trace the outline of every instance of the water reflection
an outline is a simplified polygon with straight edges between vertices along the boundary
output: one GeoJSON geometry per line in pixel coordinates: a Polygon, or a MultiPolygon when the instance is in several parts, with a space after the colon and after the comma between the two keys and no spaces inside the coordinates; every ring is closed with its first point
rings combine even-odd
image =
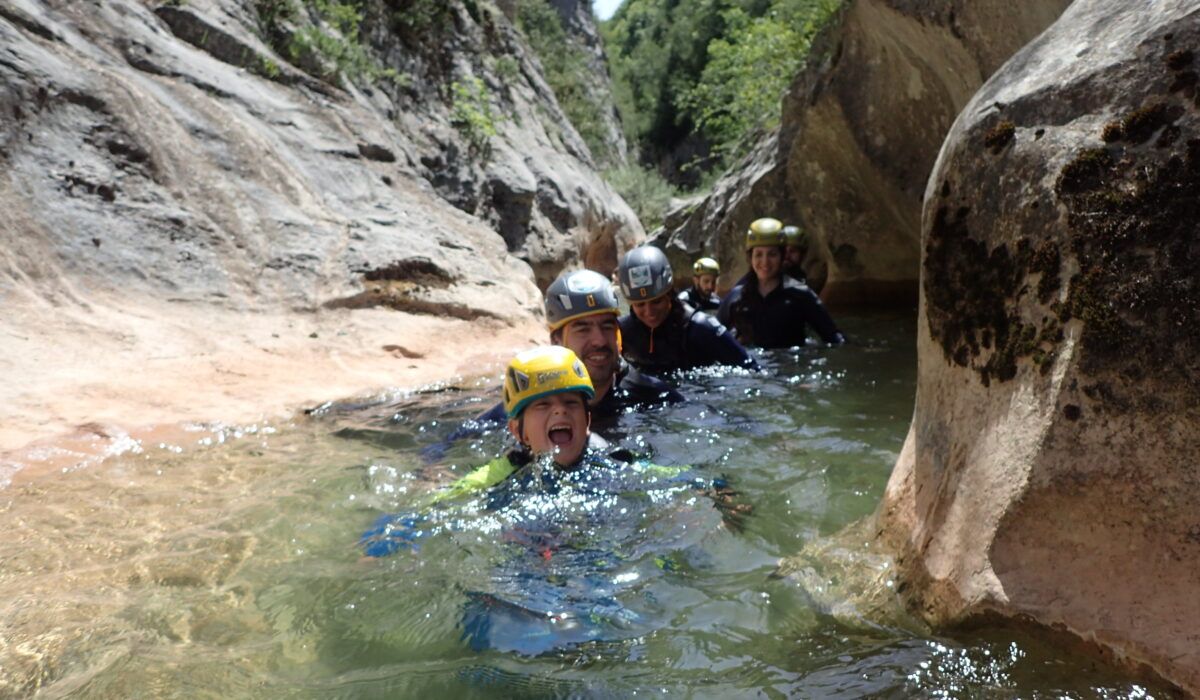
{"type": "Polygon", "coordinates": [[[363,563],[357,541],[379,515],[408,511],[427,495],[508,448],[502,430],[453,443],[439,459],[427,460],[419,452],[497,400],[489,378],[351,404],[335,403],[273,430],[209,433],[207,446],[185,441],[141,446],[86,469],[0,491],[0,629],[0,696],[144,697],[149,696],[314,697],[422,696],[477,697],[613,696],[768,697],[1136,697],[1163,696],[1047,638],[1012,630],[985,630],[952,637],[931,635],[887,606],[886,573],[857,537],[834,538],[876,506],[911,419],[915,362],[912,320],[894,315],[844,319],[856,344],[834,350],[807,348],[762,356],[768,375],[700,371],[680,384],[689,402],[618,419],[613,441],[666,466],[686,467],[687,478],[673,484],[631,483],[591,499],[574,486],[532,490],[497,508],[480,498],[441,512],[416,551],[363,563]],[[739,533],[729,530],[693,478],[710,481],[724,473],[756,510],[739,533]],[[526,612],[564,612],[578,635],[516,653],[525,641],[497,638],[525,629],[526,612]],[[775,577],[778,558],[803,552],[791,572],[775,577]],[[473,636],[476,622],[492,627],[473,636]]]}

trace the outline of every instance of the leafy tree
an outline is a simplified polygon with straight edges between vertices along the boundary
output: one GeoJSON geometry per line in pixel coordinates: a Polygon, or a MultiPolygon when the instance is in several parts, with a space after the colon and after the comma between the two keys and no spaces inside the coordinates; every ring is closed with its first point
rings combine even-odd
{"type": "MultiPolygon", "coordinates": [[[[844,0],[628,0],[602,28],[614,82],[614,93],[631,142],[639,146],[644,162],[673,164],[686,146],[707,169],[720,167],[724,159],[736,155],[747,134],[757,128],[778,123],[782,95],[806,59],[812,38],[844,0]]],[[[663,172],[671,181],[684,182],[688,177],[679,172],[663,172]]]]}
{"type": "Polygon", "coordinates": [[[554,91],[557,101],[571,123],[584,140],[593,156],[602,164],[614,160],[603,118],[605,107],[600,94],[591,83],[595,77],[588,64],[588,57],[579,45],[568,38],[560,16],[553,6],[545,0],[520,0],[517,9],[517,23],[542,63],[545,78],[554,91]]]}

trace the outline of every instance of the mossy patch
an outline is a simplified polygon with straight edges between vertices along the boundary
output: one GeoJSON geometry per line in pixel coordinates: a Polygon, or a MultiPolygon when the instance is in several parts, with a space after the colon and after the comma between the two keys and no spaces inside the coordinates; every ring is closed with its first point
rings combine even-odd
{"type": "Polygon", "coordinates": [[[1160,129],[1176,121],[1183,113],[1182,109],[1176,106],[1169,106],[1163,102],[1154,102],[1129,113],[1123,120],[1122,125],[1125,141],[1134,144],[1139,144],[1148,140],[1160,129]]]}
{"type": "Polygon", "coordinates": [[[1056,184],[1056,192],[1075,194],[1090,191],[1100,187],[1104,175],[1112,166],[1112,158],[1106,149],[1101,148],[1085,149],[1062,169],[1056,184]]]}
{"type": "Polygon", "coordinates": [[[1036,271],[1048,279],[1047,288],[1058,287],[1059,270],[1053,261],[1060,260],[1054,243],[1044,242],[1035,248],[1025,239],[1018,240],[1014,251],[1005,243],[990,248],[970,235],[967,225],[970,215],[970,208],[942,206],[937,210],[926,248],[924,279],[928,320],[933,337],[940,343],[947,358],[958,366],[975,368],[985,385],[1014,378],[1020,359],[1036,356],[1045,362],[1056,355],[1056,344],[1062,337],[1046,330],[1045,326],[1024,321],[1018,311],[1017,299],[1026,293],[1028,275],[1036,271]]]}
{"type": "MultiPolygon", "coordinates": [[[[1083,320],[1082,346],[1085,369],[1113,368],[1128,379],[1142,377],[1142,368],[1153,368],[1173,386],[1200,389],[1196,361],[1200,348],[1200,288],[1194,274],[1200,267],[1200,246],[1196,245],[1196,223],[1200,218],[1200,138],[1180,144],[1181,130],[1167,143],[1159,142],[1156,149],[1124,148],[1099,161],[1089,152],[1080,153],[1087,165],[1067,164],[1056,191],[1067,212],[1070,246],[1080,270],[1071,280],[1062,316],[1083,320]],[[1066,172],[1073,167],[1088,171],[1088,188],[1072,187],[1066,172]]],[[[1158,102],[1149,109],[1135,110],[1131,115],[1169,115],[1172,110],[1158,102]]]]}
{"type": "Polygon", "coordinates": [[[984,145],[990,150],[993,155],[999,154],[1014,138],[1016,128],[1014,123],[1010,121],[1005,120],[998,123],[985,134],[984,139],[984,145]]]}
{"type": "Polygon", "coordinates": [[[1180,71],[1192,65],[1194,60],[1194,53],[1190,50],[1179,50],[1169,54],[1165,60],[1168,67],[1173,71],[1180,71]]]}
{"type": "Polygon", "coordinates": [[[1054,365],[1068,321],[1080,321],[1080,363],[1084,372],[1122,378],[1111,386],[1153,381],[1162,387],[1154,401],[1120,395],[1108,385],[1091,391],[1096,401],[1118,410],[1132,401],[1145,410],[1167,410],[1173,403],[1166,396],[1200,396],[1200,282],[1194,272],[1200,268],[1200,243],[1195,232],[1200,216],[1200,141],[1182,106],[1156,98],[1131,110],[1101,131],[1107,146],[1080,149],[1059,171],[1053,191],[1066,215],[1066,236],[1048,226],[1045,240],[1029,237],[993,245],[972,234],[973,220],[991,227],[990,217],[972,215],[972,210],[952,203],[948,186],[943,185],[926,242],[923,280],[929,329],[949,362],[976,370],[983,384],[1014,378],[1023,360],[1044,374],[1054,365]],[[1062,274],[1069,259],[1075,272],[1068,281],[1062,274]]]}

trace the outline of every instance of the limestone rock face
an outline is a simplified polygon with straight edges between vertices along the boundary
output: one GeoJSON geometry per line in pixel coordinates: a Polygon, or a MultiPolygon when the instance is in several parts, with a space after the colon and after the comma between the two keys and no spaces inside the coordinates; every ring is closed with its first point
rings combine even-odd
{"type": "Polygon", "coordinates": [[[956,623],[984,613],[1021,616],[1064,628],[1129,660],[1146,663],[1192,693],[1200,693],[1200,509],[1200,473],[1195,466],[1200,447],[1200,244],[1200,6],[1185,0],[1136,7],[1113,0],[1077,0],[1048,31],[1015,56],[986,83],[955,122],[927,186],[924,206],[918,390],[913,425],[878,514],[881,536],[893,544],[913,608],[934,624],[956,623]]]}
{"type": "Polygon", "coordinates": [[[664,247],[682,273],[685,260],[714,253],[723,267],[722,283],[731,284],[748,269],[741,246],[748,223],[761,216],[773,216],[807,229],[812,242],[805,265],[810,278],[828,282],[822,296],[831,303],[914,301],[919,268],[919,224],[923,188],[944,137],[955,117],[979,86],[1009,56],[1049,25],[1069,2],[1065,0],[1036,0],[1017,4],[995,0],[852,0],[815,45],[812,60],[796,79],[784,101],[781,127],[761,140],[746,160],[716,184],[713,194],[677,227],[656,232],[653,240],[664,247]]]}
{"type": "Polygon", "coordinates": [[[396,72],[373,82],[338,78],[316,57],[300,69],[272,50],[253,3],[237,0],[62,2],[54,0],[13,0],[0,5],[0,230],[0,295],[85,302],[92,292],[220,304],[236,308],[388,305],[411,312],[527,320],[541,314],[533,270],[544,283],[564,266],[590,262],[603,267],[643,234],[626,204],[594,174],[586,146],[566,121],[515,28],[494,6],[476,18],[459,3],[441,4],[459,44],[420,48],[382,16],[365,19],[365,48],[376,65],[396,72]],[[490,111],[496,135],[472,133],[464,119],[490,111]],[[495,55],[509,59],[504,80],[495,55]]]}
{"type": "MultiPolygon", "coordinates": [[[[566,32],[584,52],[587,57],[588,79],[584,81],[583,87],[592,93],[590,101],[602,107],[596,116],[598,127],[603,133],[603,140],[608,146],[609,165],[624,165],[628,158],[628,146],[612,92],[612,85],[607,66],[602,40],[597,27],[590,0],[550,0],[561,18],[566,32]]],[[[596,158],[600,154],[591,154],[596,158]]]]}

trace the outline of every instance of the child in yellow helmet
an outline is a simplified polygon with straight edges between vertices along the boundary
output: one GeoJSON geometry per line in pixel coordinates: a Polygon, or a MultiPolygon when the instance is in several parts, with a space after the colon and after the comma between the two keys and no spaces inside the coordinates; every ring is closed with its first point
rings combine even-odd
{"type": "MultiPolygon", "coordinates": [[[[481,590],[468,589],[460,623],[463,639],[474,650],[506,651],[531,656],[595,640],[616,641],[639,635],[650,622],[623,606],[619,597],[644,576],[668,575],[674,565],[671,554],[627,562],[622,549],[641,528],[626,522],[642,503],[660,504],[676,498],[683,508],[695,503],[690,494],[699,489],[711,497],[725,521],[736,529],[748,511],[723,480],[698,479],[689,467],[664,467],[605,453],[601,442],[591,443],[588,400],[594,392],[584,364],[567,348],[548,345],[523,352],[510,361],[504,375],[504,405],[508,418],[508,430],[521,446],[486,464],[423,501],[420,514],[381,517],[360,541],[367,556],[380,557],[402,549],[415,549],[422,539],[436,532],[454,531],[480,513],[478,501],[451,502],[456,498],[484,492],[483,523],[499,523],[499,529],[478,530],[510,545],[481,590]],[[604,539],[609,532],[618,534],[615,540],[604,539]]],[[[647,508],[646,514],[662,513],[660,508],[647,508]]]]}
{"type": "MultiPolygon", "coordinates": [[[[607,442],[590,432],[590,411],[588,402],[594,393],[586,368],[570,349],[558,346],[541,346],[521,353],[511,360],[504,374],[504,405],[508,418],[508,430],[519,444],[518,448],[488,462],[426,499],[420,506],[424,509],[497,486],[537,459],[555,469],[551,471],[569,474],[589,465],[611,469],[629,466],[639,473],[651,473],[666,479],[675,479],[688,470],[683,467],[664,467],[633,459],[633,455],[624,450],[609,452],[607,442]]],[[[415,527],[424,516],[387,516],[382,517],[363,536],[360,542],[367,557],[384,556],[412,545],[421,534],[415,527]]],[[[720,499],[717,503],[729,517],[732,525],[737,526],[747,509],[733,505],[723,479],[711,485],[696,483],[720,499]]],[[[500,505],[499,496],[489,499],[489,507],[500,505]]]]}

